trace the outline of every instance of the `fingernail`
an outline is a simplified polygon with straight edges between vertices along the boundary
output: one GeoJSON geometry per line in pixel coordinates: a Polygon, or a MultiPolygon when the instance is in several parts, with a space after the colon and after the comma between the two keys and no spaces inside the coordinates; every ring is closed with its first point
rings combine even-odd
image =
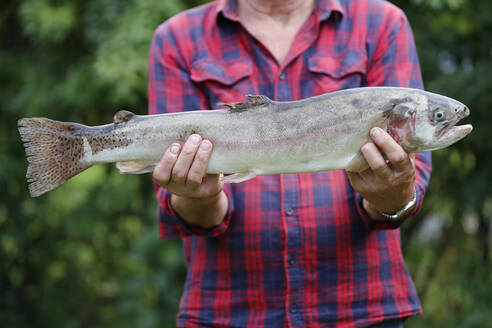
{"type": "Polygon", "coordinates": [[[376,127],[372,129],[371,132],[371,136],[375,138],[379,137],[381,134],[381,129],[376,127]]]}
{"type": "Polygon", "coordinates": [[[191,135],[189,139],[191,143],[196,145],[197,144],[199,143],[201,138],[196,134],[192,134],[194,135],[191,135]]]}
{"type": "Polygon", "coordinates": [[[208,141],[203,141],[201,144],[200,148],[205,151],[206,151],[210,150],[211,146],[210,142],[208,141]]]}
{"type": "Polygon", "coordinates": [[[174,144],[174,145],[171,146],[170,151],[173,154],[178,154],[180,148],[179,145],[174,144]]]}

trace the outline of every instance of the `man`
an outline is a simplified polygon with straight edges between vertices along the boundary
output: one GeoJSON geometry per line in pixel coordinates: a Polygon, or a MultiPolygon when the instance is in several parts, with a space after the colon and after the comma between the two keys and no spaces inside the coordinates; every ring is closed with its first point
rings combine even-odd
{"type": "MultiPolygon", "coordinates": [[[[361,150],[371,168],[359,174],[341,171],[263,176],[238,184],[224,186],[219,175],[204,174],[214,143],[194,133],[182,144],[177,142],[167,149],[153,174],[159,206],[160,235],[164,238],[182,237],[188,273],[177,319],[177,326],[268,327],[363,327],[373,325],[400,327],[403,319],[421,312],[419,301],[402,258],[398,226],[420,207],[430,174],[430,155],[423,153],[411,158],[385,131],[376,128],[371,131],[372,142],[364,145],[361,150]]],[[[153,38],[149,67],[149,114],[201,109],[214,109],[217,102],[235,102],[244,100],[244,94],[261,94],[280,101],[300,99],[345,88],[386,85],[421,88],[422,84],[412,33],[403,13],[391,4],[377,0],[219,0],[180,14],[159,26],[153,38]]]]}

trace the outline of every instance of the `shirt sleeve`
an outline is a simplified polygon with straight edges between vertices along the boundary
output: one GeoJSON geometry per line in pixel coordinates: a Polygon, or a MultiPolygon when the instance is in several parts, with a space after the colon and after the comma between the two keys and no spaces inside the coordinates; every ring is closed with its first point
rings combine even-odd
{"type": "MultiPolygon", "coordinates": [[[[423,85],[420,68],[412,31],[407,19],[403,12],[394,6],[390,6],[388,11],[385,16],[385,21],[376,45],[375,50],[368,67],[367,82],[368,86],[390,86],[407,87],[423,89],[423,85]]],[[[356,193],[356,206],[359,213],[370,229],[394,229],[399,227],[408,218],[416,214],[422,206],[425,192],[428,185],[432,169],[430,152],[416,154],[415,162],[416,170],[416,180],[415,185],[417,202],[415,208],[406,217],[396,221],[384,220],[372,220],[361,206],[361,196],[356,193]]]]}
{"type": "MultiPolygon", "coordinates": [[[[167,21],[158,27],[155,32],[152,41],[149,54],[148,109],[148,114],[157,114],[179,112],[189,110],[210,109],[207,98],[193,82],[190,77],[190,73],[186,61],[186,57],[181,50],[171,27],[172,21],[167,21]]],[[[187,224],[174,210],[171,205],[171,193],[154,182],[154,188],[158,204],[159,232],[161,238],[177,238],[192,235],[199,235],[209,237],[218,236],[227,229],[234,209],[230,186],[226,185],[224,189],[228,200],[228,210],[225,218],[220,225],[209,229],[204,229],[187,224]]]]}

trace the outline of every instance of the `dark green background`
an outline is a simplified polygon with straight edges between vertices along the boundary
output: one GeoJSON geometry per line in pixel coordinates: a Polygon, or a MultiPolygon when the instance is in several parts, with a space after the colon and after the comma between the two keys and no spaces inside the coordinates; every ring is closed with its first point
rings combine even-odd
{"type": "MultiPolygon", "coordinates": [[[[121,176],[112,165],[99,165],[74,178],[62,187],[36,199],[29,198],[25,178],[26,160],[16,127],[17,119],[27,116],[44,116],[63,121],[74,121],[94,125],[110,122],[114,113],[120,109],[131,109],[140,114],[146,113],[147,53],[153,30],[168,17],[201,2],[171,0],[20,0],[14,1],[2,0],[0,7],[0,327],[173,327],[185,272],[180,242],[158,239],[156,205],[151,186],[151,176],[121,176]]],[[[408,321],[406,327],[492,327],[492,286],[491,267],[492,169],[492,132],[492,2],[487,0],[409,0],[393,2],[405,10],[413,27],[422,66],[426,90],[451,96],[467,104],[473,113],[467,121],[476,127],[471,135],[450,148],[434,152],[434,173],[424,207],[419,215],[406,223],[402,230],[405,257],[423,302],[424,315],[408,321]]]]}

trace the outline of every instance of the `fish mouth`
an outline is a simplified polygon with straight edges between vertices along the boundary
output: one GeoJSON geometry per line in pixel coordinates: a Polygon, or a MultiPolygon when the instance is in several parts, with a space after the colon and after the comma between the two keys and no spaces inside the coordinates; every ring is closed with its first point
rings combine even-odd
{"type": "Polygon", "coordinates": [[[464,125],[454,126],[450,128],[444,133],[440,139],[440,140],[448,146],[460,140],[472,132],[473,128],[471,124],[466,124],[464,125]]]}

